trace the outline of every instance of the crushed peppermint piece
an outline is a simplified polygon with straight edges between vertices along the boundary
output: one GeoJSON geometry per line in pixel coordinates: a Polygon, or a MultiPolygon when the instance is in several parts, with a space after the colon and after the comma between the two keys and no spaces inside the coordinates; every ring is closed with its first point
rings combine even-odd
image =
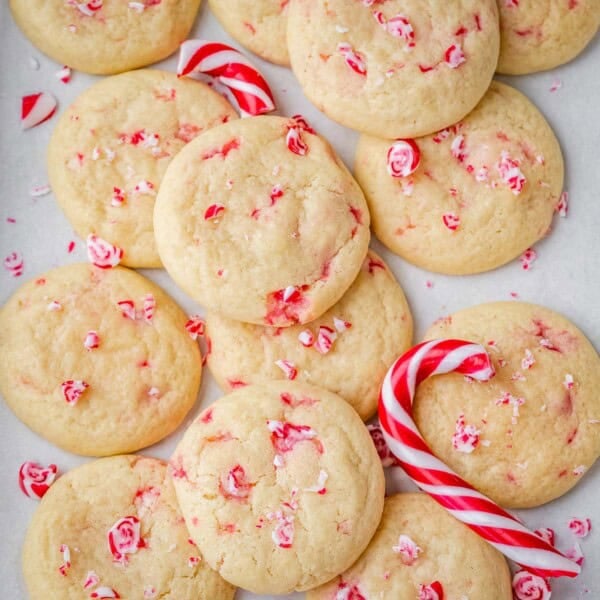
{"type": "Polygon", "coordinates": [[[591,520],[588,518],[572,518],[568,523],[568,527],[571,532],[577,537],[582,539],[588,536],[591,531],[592,527],[591,520]]]}
{"type": "Polygon", "coordinates": [[[61,390],[66,401],[71,406],[75,406],[86,389],[89,388],[89,384],[82,380],[67,380],[61,384],[61,390]]]}
{"type": "Polygon", "coordinates": [[[397,178],[403,178],[412,175],[417,169],[420,163],[421,157],[419,147],[413,139],[401,139],[395,141],[388,150],[387,157],[387,170],[390,176],[397,178]]]}
{"type": "Polygon", "coordinates": [[[479,444],[481,432],[473,425],[465,425],[465,417],[463,413],[461,413],[458,418],[455,425],[455,432],[452,437],[452,444],[454,449],[460,452],[470,454],[476,449],[479,444]]]}
{"type": "Polygon", "coordinates": [[[503,182],[507,185],[514,195],[519,195],[523,189],[527,180],[520,169],[520,163],[517,159],[512,159],[507,151],[502,151],[500,161],[496,164],[496,168],[503,182]]]}
{"type": "Polygon", "coordinates": [[[521,367],[523,370],[527,370],[531,368],[535,363],[536,362],[535,358],[532,353],[529,349],[525,349],[525,356],[521,361],[521,367]]]}
{"type": "Polygon", "coordinates": [[[37,185],[30,188],[30,196],[34,198],[45,196],[51,192],[50,186],[46,184],[42,185],[37,185]]]}
{"type": "Polygon", "coordinates": [[[127,566],[128,560],[128,555],[136,553],[141,548],[145,545],[141,538],[140,531],[141,525],[139,519],[134,516],[126,516],[116,521],[107,534],[107,541],[109,550],[113,557],[113,561],[127,566]]]}
{"type": "Polygon", "coordinates": [[[281,369],[289,380],[294,380],[297,376],[298,372],[295,366],[291,361],[287,360],[280,359],[280,360],[275,361],[275,365],[281,369]]]}
{"type": "Polygon", "coordinates": [[[303,489],[307,492],[313,492],[323,496],[326,492],[325,484],[328,478],[328,474],[325,470],[321,469],[319,473],[317,485],[303,489]]]}
{"type": "Polygon", "coordinates": [[[363,76],[367,74],[367,67],[364,58],[362,54],[354,50],[352,46],[348,43],[340,42],[337,47],[338,52],[341,54],[349,68],[356,73],[363,76]]]}
{"type": "Polygon", "coordinates": [[[572,375],[567,373],[563,382],[563,386],[567,389],[572,389],[574,386],[574,379],[572,375]]]}
{"type": "Polygon", "coordinates": [[[551,587],[548,581],[541,577],[524,570],[516,572],[512,581],[513,595],[515,600],[550,600],[551,594],[551,587]]]}
{"type": "Polygon", "coordinates": [[[568,216],[569,202],[569,194],[567,191],[563,191],[559,199],[559,201],[555,209],[559,216],[564,218],[568,216]]]}
{"type": "Polygon", "coordinates": [[[20,489],[25,495],[31,498],[41,499],[55,481],[58,469],[55,464],[51,464],[46,467],[34,462],[29,461],[22,464],[19,470],[18,479],[20,489]]]}
{"type": "Polygon", "coordinates": [[[24,261],[20,253],[16,252],[12,252],[3,260],[4,268],[14,277],[18,277],[22,275],[24,270],[24,261]]]}
{"type": "Polygon", "coordinates": [[[463,50],[461,46],[457,44],[452,44],[445,52],[445,61],[448,66],[453,69],[457,68],[461,65],[466,62],[466,57],[463,50]]]}
{"type": "Polygon", "coordinates": [[[521,268],[526,271],[531,270],[533,264],[537,259],[537,252],[532,248],[528,248],[520,257],[519,259],[521,263],[521,268]]]}
{"type": "Polygon", "coordinates": [[[320,353],[324,355],[328,353],[332,348],[335,341],[337,337],[335,330],[327,326],[322,325],[319,328],[316,341],[314,344],[314,348],[320,353]]]}
{"type": "Polygon", "coordinates": [[[185,328],[192,340],[197,340],[198,337],[204,336],[205,330],[205,322],[203,318],[199,315],[191,315],[185,324],[185,328]]]}
{"type": "Polygon", "coordinates": [[[313,334],[310,330],[306,329],[301,332],[298,336],[299,342],[305,347],[310,347],[314,344],[315,338],[313,334]]]}
{"type": "Polygon", "coordinates": [[[100,339],[98,333],[95,331],[91,330],[88,331],[84,340],[83,344],[86,350],[90,351],[99,348],[100,339]]]}
{"type": "Polygon", "coordinates": [[[333,319],[335,329],[340,333],[344,332],[352,327],[351,323],[342,319],[335,317],[333,319]]]}
{"type": "Polygon", "coordinates": [[[65,545],[66,544],[61,544],[59,550],[62,556],[63,562],[59,567],[59,571],[62,576],[67,576],[69,571],[71,567],[71,555],[69,546],[65,545]]]}
{"type": "Polygon", "coordinates": [[[395,553],[399,554],[403,564],[410,566],[414,564],[418,558],[418,556],[424,551],[408,536],[403,534],[399,536],[398,544],[393,546],[392,549],[395,553]]]}
{"type": "Polygon", "coordinates": [[[86,240],[88,260],[97,267],[104,269],[111,268],[117,266],[123,257],[124,253],[122,249],[110,243],[96,235],[90,234],[86,240]]]}
{"type": "Polygon", "coordinates": [[[94,587],[98,585],[100,581],[99,576],[93,571],[88,571],[85,579],[83,583],[83,589],[89,589],[94,587]]]}
{"type": "Polygon", "coordinates": [[[57,312],[62,310],[62,306],[58,301],[54,300],[47,305],[47,310],[51,312],[57,312]]]}
{"type": "Polygon", "coordinates": [[[582,551],[581,547],[579,543],[575,543],[572,548],[564,552],[565,556],[575,562],[579,566],[583,565],[584,559],[584,555],[582,551]]]}

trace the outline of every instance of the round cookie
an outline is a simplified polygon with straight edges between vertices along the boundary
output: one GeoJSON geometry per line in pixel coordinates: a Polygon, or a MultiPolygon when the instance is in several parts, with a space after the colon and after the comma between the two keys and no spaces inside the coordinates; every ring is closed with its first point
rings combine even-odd
{"type": "Polygon", "coordinates": [[[496,67],[499,49],[498,13],[495,0],[455,0],[451,2],[412,0],[389,0],[384,3],[341,0],[295,0],[289,5],[288,26],[288,46],[292,68],[306,95],[318,108],[343,125],[374,136],[408,138],[426,135],[457,122],[473,109],[487,90],[496,67]]]}
{"type": "Polygon", "coordinates": [[[355,281],[340,301],[314,322],[282,329],[241,323],[211,312],[206,319],[206,333],[211,351],[207,356],[208,366],[220,386],[227,391],[249,384],[266,382],[272,380],[290,378],[322,387],[341,396],[355,409],[364,420],[368,419],[376,412],[380,385],[390,365],[411,346],[413,325],[411,315],[403,292],[389,269],[375,253],[369,252],[355,281]]]}
{"type": "Polygon", "coordinates": [[[48,168],[51,185],[57,200],[78,234],[84,238],[92,232],[124,250],[122,264],[133,267],[146,268],[160,267],[161,263],[155,245],[152,222],[155,196],[167,166],[183,146],[204,130],[237,117],[235,111],[224,98],[202,83],[157,70],[140,70],[103,79],[84,92],[62,116],[53,133],[48,152],[48,168]]]}
{"type": "Polygon", "coordinates": [[[167,475],[166,464],[159,460],[137,456],[118,456],[91,462],[62,476],[44,496],[29,526],[22,553],[23,572],[31,600],[62,600],[94,597],[140,599],[176,598],[180,600],[233,600],[235,589],[207,566],[196,547],[188,542],[188,533],[180,513],[172,483],[167,475]],[[110,589],[115,595],[108,595],[110,589]]]}
{"type": "Polygon", "coordinates": [[[191,535],[210,566],[215,569],[229,582],[259,594],[281,594],[309,589],[325,582],[351,565],[367,546],[381,518],[384,495],[384,479],[381,464],[366,427],[352,408],[338,396],[319,388],[294,382],[271,382],[267,384],[247,386],[220,399],[201,414],[185,433],[171,460],[171,473],[182,512],[191,535]]]}
{"type": "Polygon", "coordinates": [[[283,65],[289,65],[289,58],[286,38],[288,1],[277,0],[209,0],[211,9],[227,32],[240,43],[261,57],[271,62],[283,65]]]}
{"type": "Polygon", "coordinates": [[[355,280],[368,249],[369,237],[369,215],[362,191],[328,143],[312,131],[303,119],[263,116],[224,124],[202,134],[182,150],[167,169],[155,206],[154,224],[157,246],[165,267],[176,283],[194,299],[209,309],[244,322],[282,327],[315,320],[336,302],[355,280]]]}
{"type": "Polygon", "coordinates": [[[375,234],[391,250],[421,268],[447,274],[469,274],[493,269],[515,258],[547,233],[562,191],[564,168],[560,147],[553,132],[536,107],[521,93],[501,83],[494,82],[475,110],[459,123],[438,133],[414,140],[421,158],[416,171],[405,176],[403,159],[411,152],[403,153],[406,143],[361,136],[356,152],[355,174],[368,199],[375,234]]]}
{"type": "Polygon", "coordinates": [[[548,70],[570,61],[580,54],[595,35],[600,25],[600,5],[597,0],[499,0],[501,43],[499,61],[497,69],[499,73],[518,75],[548,70]]]}
{"type": "Polygon", "coordinates": [[[196,400],[201,376],[201,359],[198,347],[185,330],[186,317],[174,301],[152,282],[134,272],[120,267],[103,271],[87,264],[73,264],[55,269],[23,285],[8,301],[0,312],[0,391],[16,416],[37,433],[64,449],[82,455],[101,456],[133,451],[157,442],[176,429],[196,400]]]}
{"type": "Polygon", "coordinates": [[[194,22],[201,0],[143,0],[139,2],[126,2],[122,0],[91,0],[87,2],[74,0],[10,0],[10,6],[16,23],[33,44],[56,61],[79,71],[96,74],[113,74],[138,68],[162,60],[176,51],[179,45],[187,36],[194,22]]]}
{"type": "Polygon", "coordinates": [[[334,598],[347,598],[359,600],[378,598],[412,599],[434,597],[420,594],[422,588],[438,581],[443,591],[443,598],[455,599],[466,598],[493,600],[512,600],[512,593],[510,571],[502,555],[485,541],[451,516],[431,498],[422,493],[406,493],[386,497],[383,516],[377,532],[364,553],[352,567],[328,583],[307,593],[307,600],[330,600],[334,598]]]}
{"type": "Polygon", "coordinates": [[[541,505],[560,496],[576,485],[600,454],[600,358],[585,336],[565,318],[543,307],[519,302],[502,302],[475,306],[441,319],[428,330],[425,339],[458,338],[483,344],[490,354],[496,373],[490,382],[483,384],[472,383],[456,373],[434,377],[419,385],[415,403],[415,419],[418,427],[435,454],[470,483],[504,507],[525,508],[541,505]],[[453,435],[468,434],[467,443],[453,443],[453,435]]]}

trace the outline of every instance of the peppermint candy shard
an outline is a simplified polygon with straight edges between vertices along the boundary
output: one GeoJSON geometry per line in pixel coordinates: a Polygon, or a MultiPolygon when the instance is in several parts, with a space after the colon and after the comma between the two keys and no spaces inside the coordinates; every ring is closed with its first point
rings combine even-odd
{"type": "Polygon", "coordinates": [[[37,463],[28,461],[22,464],[19,470],[18,480],[20,488],[25,495],[31,498],[41,499],[55,480],[58,470],[57,465],[51,464],[45,467],[37,463]]]}
{"type": "Polygon", "coordinates": [[[23,96],[21,100],[21,125],[23,130],[30,129],[50,119],[55,114],[57,107],[57,101],[52,94],[45,92],[39,92],[39,93],[23,96]]]}
{"type": "Polygon", "coordinates": [[[82,380],[67,380],[61,384],[61,390],[66,401],[70,406],[75,406],[79,400],[82,395],[89,386],[89,384],[82,380]]]}
{"type": "Polygon", "coordinates": [[[387,170],[390,176],[395,178],[408,177],[416,171],[420,163],[421,156],[419,148],[415,141],[411,139],[401,139],[394,142],[390,147],[387,154],[387,170]]]}
{"type": "Polygon", "coordinates": [[[264,114],[275,110],[275,104],[272,93],[268,84],[262,75],[243,54],[234,48],[223,43],[204,40],[187,40],[181,44],[177,76],[191,76],[195,73],[201,73],[216,78],[232,95],[239,109],[242,116],[255,116],[264,114]]]}
{"type": "Polygon", "coordinates": [[[113,268],[119,264],[125,252],[120,248],[111,244],[105,240],[94,234],[89,234],[86,240],[88,260],[97,267],[103,269],[113,268]]]}

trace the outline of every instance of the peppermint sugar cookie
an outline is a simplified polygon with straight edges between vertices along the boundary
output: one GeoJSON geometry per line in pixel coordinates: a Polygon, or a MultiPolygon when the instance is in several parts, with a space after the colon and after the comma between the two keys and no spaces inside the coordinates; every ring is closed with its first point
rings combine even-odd
{"type": "Polygon", "coordinates": [[[184,148],[167,169],[155,206],[154,223],[157,246],[166,269],[180,287],[207,308],[244,322],[282,327],[315,320],[337,302],[355,279],[367,252],[370,235],[368,210],[362,191],[328,143],[314,132],[302,117],[283,118],[262,116],[228,123],[205,132],[184,148]]]}
{"type": "Polygon", "coordinates": [[[352,567],[328,583],[307,593],[307,600],[330,600],[340,598],[356,600],[379,598],[434,600],[470,598],[492,600],[512,600],[512,594],[510,573],[506,562],[500,553],[473,532],[456,520],[433,500],[423,493],[395,494],[385,500],[383,516],[377,532],[360,558],[352,567]]]}
{"type": "Polygon", "coordinates": [[[170,598],[181,600],[233,600],[235,589],[209,568],[194,544],[190,543],[165,463],[159,460],[137,456],[119,456],[88,463],[62,476],[45,495],[32,520],[25,540],[22,556],[24,576],[31,600],[58,600],[88,598],[151,599],[170,598]]]}
{"type": "Polygon", "coordinates": [[[292,68],[305,94],[318,108],[343,125],[374,136],[408,138],[426,135],[457,122],[473,109],[487,90],[496,67],[499,49],[498,11],[495,0],[455,0],[448,2],[413,0],[388,0],[384,2],[368,2],[341,0],[294,0],[289,4],[288,27],[288,46],[292,68]]]}
{"type": "Polygon", "coordinates": [[[600,3],[596,0],[500,0],[498,4],[500,13],[501,46],[498,67],[498,72],[512,75],[525,74],[551,69],[570,61],[582,52],[595,35],[600,25],[600,3]]]}
{"type": "Polygon", "coordinates": [[[294,382],[271,382],[246,387],[220,399],[201,414],[185,433],[171,460],[171,473],[180,505],[191,536],[209,564],[231,583],[260,594],[282,594],[309,589],[325,582],[351,565],[367,546],[381,518],[384,494],[384,478],[379,458],[366,428],[354,410],[338,396],[318,388],[294,382]]]}
{"type": "Polygon", "coordinates": [[[157,442],[176,429],[196,400],[201,376],[201,359],[198,347],[185,330],[186,317],[173,300],[152,282],[132,271],[119,267],[103,270],[87,264],[74,264],[53,270],[19,288],[0,311],[0,391],[16,416],[37,433],[65,450],[84,455],[101,456],[133,451],[157,442]]]}
{"type": "Polygon", "coordinates": [[[380,385],[387,370],[398,356],[402,354],[410,347],[412,340],[412,319],[403,291],[386,265],[376,254],[369,251],[357,278],[342,299],[317,320],[305,325],[298,325],[283,329],[242,323],[210,312],[206,321],[206,334],[211,350],[207,357],[208,366],[220,386],[227,391],[249,384],[265,382],[276,379],[293,379],[320,386],[341,396],[366,420],[376,412],[380,385]]]}
{"type": "Polygon", "coordinates": [[[75,0],[10,0],[10,6],[16,23],[35,46],[56,61],[79,71],[97,74],[112,74],[137,68],[162,60],[174,52],[190,31],[202,0],[142,0],[138,2],[128,2],[121,0],[91,0],[87,2],[75,0]]]}
{"type": "Polygon", "coordinates": [[[286,39],[288,0],[209,0],[210,8],[222,25],[232,37],[256,54],[269,61],[283,65],[289,65],[289,58],[286,39]]]}
{"type": "Polygon", "coordinates": [[[78,234],[84,238],[90,234],[96,234],[123,250],[122,264],[133,267],[147,268],[160,267],[161,263],[155,245],[152,222],[155,197],[167,166],[183,146],[203,131],[215,125],[237,118],[235,111],[224,98],[202,83],[188,79],[180,79],[170,73],[154,70],[139,70],[100,80],[78,97],[62,116],[53,133],[48,152],[48,168],[51,186],[58,202],[78,234]]]}
{"type": "Polygon", "coordinates": [[[578,483],[600,454],[600,358],[585,336],[565,318],[543,307],[517,302],[505,302],[475,306],[441,319],[428,330],[424,339],[457,338],[483,344],[491,357],[496,375],[487,383],[476,383],[458,374],[450,374],[433,377],[419,385],[414,406],[415,421],[433,452],[469,483],[504,507],[525,508],[538,506],[559,497],[578,483]]]}
{"type": "Polygon", "coordinates": [[[547,233],[562,192],[564,169],[560,146],[552,130],[538,110],[523,94],[504,84],[494,82],[475,110],[460,122],[435,134],[414,140],[386,140],[362,135],[356,151],[355,174],[367,197],[376,235],[391,250],[410,262],[428,270],[448,274],[470,274],[494,269],[517,257],[547,233]]]}

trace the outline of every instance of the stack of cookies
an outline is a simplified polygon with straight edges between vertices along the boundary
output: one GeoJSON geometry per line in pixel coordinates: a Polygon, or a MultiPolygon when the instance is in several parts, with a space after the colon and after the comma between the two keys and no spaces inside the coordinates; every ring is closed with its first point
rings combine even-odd
{"type": "MultiPolygon", "coordinates": [[[[191,30],[200,0],[54,2],[10,0],[15,20],[34,44],[56,60],[83,71],[107,75],[84,92],[58,119],[48,150],[48,175],[58,204],[87,246],[90,263],[62,266],[25,283],[0,310],[0,389],[10,408],[34,431],[68,452],[100,458],[56,479],[56,467],[25,463],[19,476],[23,492],[43,499],[24,540],[23,569],[31,598],[232,599],[237,586],[260,595],[307,591],[308,600],[468,600],[550,597],[549,583],[531,573],[514,579],[503,556],[423,493],[385,495],[384,468],[396,465],[375,424],[365,425],[377,412],[380,387],[389,368],[413,344],[413,319],[402,288],[383,259],[370,249],[370,227],[388,250],[423,269],[455,276],[492,270],[516,258],[547,234],[562,193],[564,168],[560,145],[542,114],[521,92],[492,79],[495,72],[518,74],[550,69],[575,57],[593,37],[600,22],[600,9],[593,0],[546,0],[533,8],[506,1],[404,2],[397,0],[210,0],[211,8],[229,34],[262,58],[291,67],[305,95],[330,118],[360,133],[353,176],[327,141],[299,115],[240,118],[230,102],[205,82],[143,67],[169,56],[191,30]],[[225,395],[193,417],[168,462],[132,454],[176,432],[197,400],[204,363],[225,395]],[[204,315],[186,315],[162,289],[132,268],[164,268],[177,286],[204,309],[204,315]]],[[[497,374],[489,384],[477,384],[451,373],[423,383],[415,401],[415,421],[434,453],[479,490],[509,509],[539,506],[568,492],[600,455],[599,356],[582,332],[560,315],[532,304],[495,302],[470,308],[435,323],[423,339],[460,338],[485,345],[497,374]]]]}

